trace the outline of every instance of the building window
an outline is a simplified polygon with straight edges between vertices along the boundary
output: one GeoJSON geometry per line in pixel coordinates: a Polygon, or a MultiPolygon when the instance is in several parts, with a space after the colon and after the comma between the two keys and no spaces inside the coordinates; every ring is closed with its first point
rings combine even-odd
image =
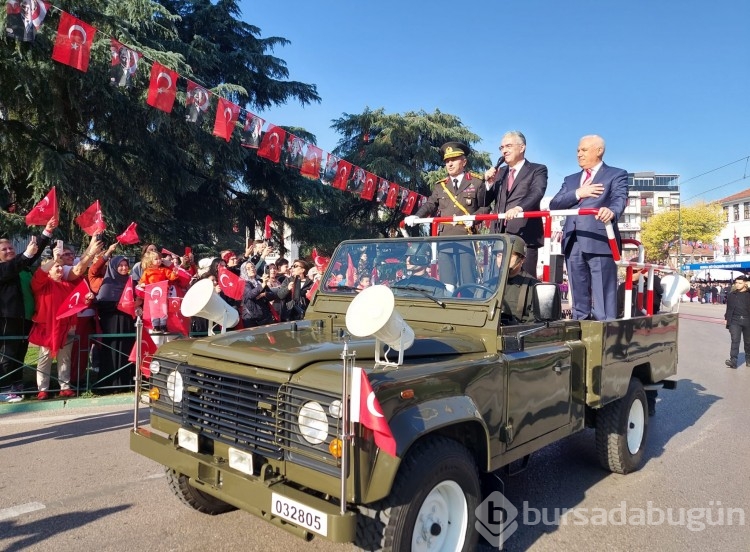
{"type": "Polygon", "coordinates": [[[663,197],[658,197],[657,199],[658,203],[657,204],[659,207],[663,207],[665,203],[664,200],[666,199],[663,197]]]}
{"type": "Polygon", "coordinates": [[[723,242],[723,255],[725,255],[725,256],[729,255],[729,239],[724,239],[723,242]]]}
{"type": "Polygon", "coordinates": [[[628,200],[628,206],[631,207],[636,207],[637,205],[637,197],[629,197],[628,200]]]}
{"type": "Polygon", "coordinates": [[[743,249],[743,253],[748,254],[746,253],[750,253],[750,236],[743,238],[744,245],[743,249]]]}
{"type": "Polygon", "coordinates": [[[743,205],[743,218],[746,220],[750,220],[750,202],[745,202],[743,205]]]}
{"type": "Polygon", "coordinates": [[[734,221],[738,221],[739,219],[739,204],[735,204],[733,207],[733,211],[734,221]]]}
{"type": "Polygon", "coordinates": [[[729,222],[729,209],[726,205],[723,209],[725,217],[725,222],[729,222]]]}

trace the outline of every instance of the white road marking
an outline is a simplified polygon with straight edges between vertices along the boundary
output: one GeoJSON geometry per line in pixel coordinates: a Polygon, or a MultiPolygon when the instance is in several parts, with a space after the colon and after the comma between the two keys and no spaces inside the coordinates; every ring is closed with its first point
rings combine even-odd
{"type": "Polygon", "coordinates": [[[0,510],[0,521],[10,519],[21,515],[39,510],[46,509],[45,505],[38,502],[33,502],[13,507],[0,510]]]}

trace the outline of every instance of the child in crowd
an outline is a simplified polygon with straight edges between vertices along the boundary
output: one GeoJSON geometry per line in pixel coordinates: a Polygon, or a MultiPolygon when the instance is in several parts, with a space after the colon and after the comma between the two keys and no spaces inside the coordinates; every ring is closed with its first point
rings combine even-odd
{"type": "MultiPolygon", "coordinates": [[[[172,264],[171,269],[162,265],[162,259],[160,255],[157,251],[148,251],[143,256],[141,262],[143,268],[143,272],[138,285],[144,286],[164,281],[173,282],[177,280],[178,276],[178,267],[176,263],[172,264]]],[[[152,328],[155,333],[161,333],[166,332],[166,326],[167,320],[165,316],[162,318],[151,318],[152,328]]]]}

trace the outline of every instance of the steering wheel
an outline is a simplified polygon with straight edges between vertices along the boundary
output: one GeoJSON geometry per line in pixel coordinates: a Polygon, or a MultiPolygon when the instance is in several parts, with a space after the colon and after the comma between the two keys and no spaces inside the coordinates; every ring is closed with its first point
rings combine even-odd
{"type": "Polygon", "coordinates": [[[462,291],[471,292],[471,298],[475,298],[473,290],[481,290],[483,294],[481,298],[485,298],[491,296],[494,292],[493,290],[485,286],[478,284],[473,283],[469,283],[460,286],[455,290],[453,296],[456,297],[460,297],[462,291]]]}

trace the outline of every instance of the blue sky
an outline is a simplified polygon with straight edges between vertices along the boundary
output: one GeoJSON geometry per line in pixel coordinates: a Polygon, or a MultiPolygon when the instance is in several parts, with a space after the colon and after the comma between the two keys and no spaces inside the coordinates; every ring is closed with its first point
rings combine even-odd
{"type": "Polygon", "coordinates": [[[651,171],[680,175],[684,203],[717,200],[750,187],[750,139],[750,37],[750,1],[638,0],[611,2],[588,0],[519,0],[429,1],[412,0],[368,2],[338,0],[266,2],[240,1],[244,20],[260,28],[262,37],[282,36],[292,43],[273,52],[287,63],[291,79],[316,85],[323,102],[303,107],[296,104],[275,107],[260,114],[270,123],[303,127],[316,135],[320,147],[330,152],[339,138],[330,127],[332,119],[382,107],[388,113],[436,109],[456,116],[483,140],[477,147],[497,159],[500,139],[505,130],[519,129],[527,136],[527,159],[549,166],[548,196],[557,192],[565,176],[579,170],[574,153],[581,135],[599,133],[607,142],[606,163],[634,172],[651,171]]]}

